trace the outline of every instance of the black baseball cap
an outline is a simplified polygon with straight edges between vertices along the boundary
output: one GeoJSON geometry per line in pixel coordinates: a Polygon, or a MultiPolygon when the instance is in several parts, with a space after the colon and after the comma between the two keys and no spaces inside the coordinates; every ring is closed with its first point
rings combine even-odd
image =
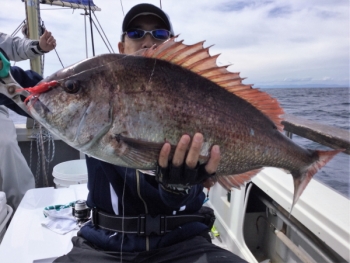
{"type": "Polygon", "coordinates": [[[174,33],[172,25],[169,16],[161,9],[151,4],[142,3],[144,4],[140,4],[136,5],[130,9],[128,13],[125,15],[122,26],[122,33],[123,33],[128,29],[128,25],[137,17],[143,15],[153,15],[158,17],[164,22],[167,27],[165,29],[169,30],[172,36],[174,36],[174,33]]]}

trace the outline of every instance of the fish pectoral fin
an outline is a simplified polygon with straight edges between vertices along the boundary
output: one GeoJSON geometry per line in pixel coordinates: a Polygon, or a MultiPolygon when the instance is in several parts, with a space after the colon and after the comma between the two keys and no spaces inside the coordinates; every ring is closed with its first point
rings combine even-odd
{"type": "MultiPolygon", "coordinates": [[[[138,139],[125,137],[119,134],[115,136],[116,140],[120,143],[122,142],[126,145],[126,149],[121,157],[125,162],[136,167],[141,167],[139,168],[145,167],[145,164],[154,163],[154,169],[160,153],[162,147],[165,143],[151,142],[138,139]]],[[[173,150],[176,147],[171,146],[173,150]]]]}
{"type": "Polygon", "coordinates": [[[225,189],[229,191],[233,188],[241,189],[241,185],[242,186],[247,182],[251,180],[251,178],[261,171],[261,168],[257,169],[255,169],[244,173],[218,177],[218,181],[225,189]]]}

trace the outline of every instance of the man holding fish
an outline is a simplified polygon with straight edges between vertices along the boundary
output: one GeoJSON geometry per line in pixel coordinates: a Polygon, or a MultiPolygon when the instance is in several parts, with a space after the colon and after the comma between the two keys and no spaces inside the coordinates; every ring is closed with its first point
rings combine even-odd
{"type": "MultiPolygon", "coordinates": [[[[211,244],[210,238],[208,234],[215,218],[210,210],[206,211],[201,210],[204,199],[203,186],[209,187],[215,184],[211,178],[215,173],[220,161],[220,150],[218,144],[211,147],[209,160],[200,166],[198,161],[203,142],[203,137],[202,133],[195,133],[192,139],[189,135],[183,135],[178,143],[172,159],[170,159],[171,145],[165,142],[159,154],[157,171],[136,170],[115,165],[87,156],[88,178],[88,186],[89,192],[87,203],[93,210],[92,215],[92,220],[84,225],[80,230],[77,237],[73,237],[73,250],[66,255],[55,260],[55,262],[246,262],[239,257],[228,251],[211,244]]],[[[173,29],[167,14],[157,7],[149,4],[140,4],[132,8],[126,15],[123,22],[121,40],[118,45],[120,53],[128,55],[136,55],[139,50],[153,47],[162,43],[174,35],[173,29]]]]}
{"type": "Polygon", "coordinates": [[[55,262],[91,261],[100,263],[102,259],[129,262],[243,262],[240,258],[227,251],[212,245],[207,239],[214,217],[209,209],[201,207],[204,199],[203,184],[212,184],[211,178],[215,178],[225,189],[240,188],[264,167],[276,167],[290,171],[294,182],[293,207],[316,172],[342,150],[316,150],[306,149],[296,144],[282,133],[281,115],[284,111],[276,100],[265,92],[243,83],[239,73],[229,72],[225,66],[216,66],[216,56],[211,56],[201,42],[189,46],[175,40],[173,29],[168,16],[160,9],[152,5],[142,4],[132,8],[124,18],[119,54],[105,54],[84,60],[56,72],[44,80],[33,89],[27,89],[31,94],[27,101],[28,111],[36,120],[71,146],[86,153],[89,193],[86,204],[93,209],[91,221],[82,227],[77,237],[73,238],[74,249],[66,257],[60,258],[55,262]]]}

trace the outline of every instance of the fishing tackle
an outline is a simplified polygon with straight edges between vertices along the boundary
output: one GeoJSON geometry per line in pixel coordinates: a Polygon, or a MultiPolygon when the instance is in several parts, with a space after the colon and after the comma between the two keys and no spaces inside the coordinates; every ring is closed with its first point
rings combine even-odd
{"type": "Polygon", "coordinates": [[[20,91],[25,90],[31,93],[24,101],[25,102],[26,102],[31,98],[39,94],[47,91],[53,87],[57,86],[58,85],[58,81],[52,81],[48,82],[42,82],[37,85],[33,87],[24,88],[16,90],[16,91],[20,91]]]}

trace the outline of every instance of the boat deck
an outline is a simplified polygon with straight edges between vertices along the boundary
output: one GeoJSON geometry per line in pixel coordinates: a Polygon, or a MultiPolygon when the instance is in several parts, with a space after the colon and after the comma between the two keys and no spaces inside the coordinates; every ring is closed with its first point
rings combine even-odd
{"type": "Polygon", "coordinates": [[[54,189],[53,187],[32,189],[26,193],[15,213],[0,246],[0,262],[13,263],[42,263],[51,262],[56,258],[70,251],[72,247],[71,238],[76,235],[76,229],[64,235],[58,234],[42,226],[41,223],[44,219],[43,212],[44,207],[55,204],[65,204],[80,199],[86,199],[87,193],[87,187],[85,183],[79,185],[73,185],[68,188],[64,188],[54,189]]]}

